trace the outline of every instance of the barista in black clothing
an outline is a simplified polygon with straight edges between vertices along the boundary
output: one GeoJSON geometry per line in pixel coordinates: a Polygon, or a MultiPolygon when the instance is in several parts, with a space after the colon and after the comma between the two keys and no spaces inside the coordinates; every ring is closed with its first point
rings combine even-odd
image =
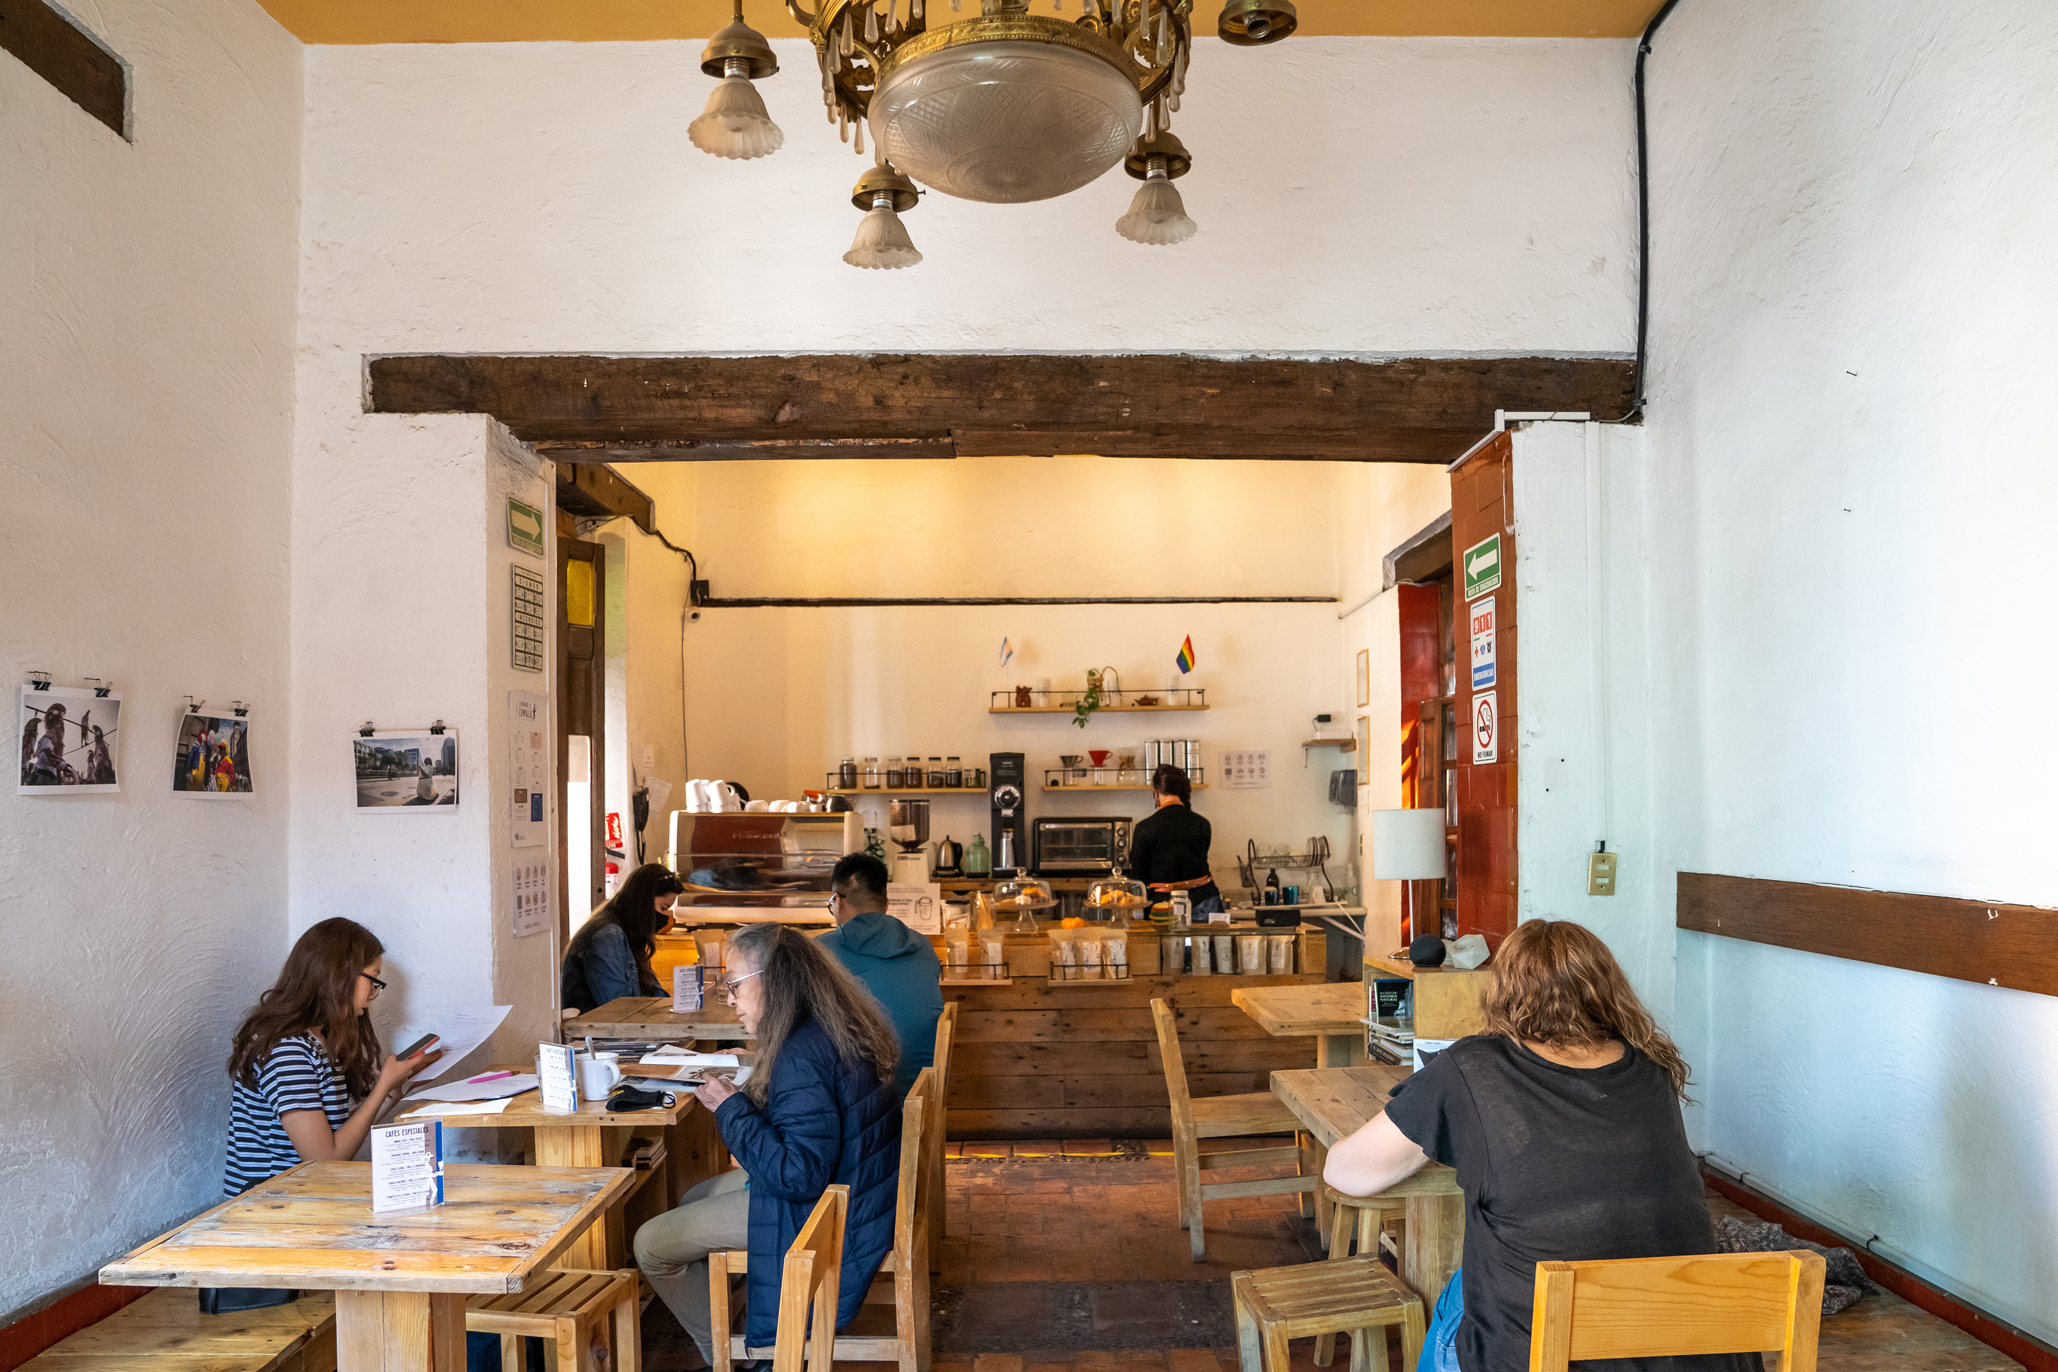
{"type": "MultiPolygon", "coordinates": [[[[1349,1196],[1375,1195],[1434,1159],[1454,1167],[1465,1197],[1464,1263],[1436,1306],[1420,1362],[1423,1369],[1456,1367],[1462,1372],[1528,1372],[1536,1263],[1709,1254],[1718,1251],[1697,1161],[1689,1147],[1679,1111],[1689,1073],[1675,1046],[1642,1006],[1614,957],[1597,936],[1571,921],[1532,920],[1521,924],[1494,953],[1482,1001],[1484,1033],[1460,1039],[1395,1089],[1386,1110],[1330,1150],[1323,1179],[1349,1196]]],[[[1760,1372],[1758,1354],[1619,1359],[1578,1365],[1618,1372],[1760,1372]]]]}
{"type": "Polygon", "coordinates": [[[1184,770],[1168,764],[1157,767],[1151,782],[1156,811],[1136,825],[1131,841],[1128,869],[1130,876],[1145,883],[1152,893],[1187,890],[1196,920],[1225,909],[1221,893],[1211,877],[1208,860],[1212,832],[1209,821],[1191,810],[1191,783],[1184,770]]]}

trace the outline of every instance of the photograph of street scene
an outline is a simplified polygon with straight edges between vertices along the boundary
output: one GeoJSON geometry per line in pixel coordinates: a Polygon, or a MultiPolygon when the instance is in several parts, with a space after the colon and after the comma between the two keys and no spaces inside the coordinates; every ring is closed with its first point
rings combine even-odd
{"type": "Polygon", "coordinates": [[[353,738],[358,808],[421,806],[455,807],[459,802],[457,732],[449,729],[438,736],[377,732],[373,736],[353,738]]]}

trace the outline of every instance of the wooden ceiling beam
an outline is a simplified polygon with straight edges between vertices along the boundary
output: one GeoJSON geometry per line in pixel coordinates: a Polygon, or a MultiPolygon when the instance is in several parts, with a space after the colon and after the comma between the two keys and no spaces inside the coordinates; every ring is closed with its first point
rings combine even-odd
{"type": "Polygon", "coordinates": [[[1496,410],[1578,412],[1611,418],[1629,411],[1634,367],[1628,359],[1548,357],[1360,360],[1234,359],[1162,354],[1106,355],[836,354],[740,357],[396,355],[369,358],[368,411],[375,413],[486,413],[560,461],[731,460],[773,457],[1025,456],[1086,453],[1108,456],[1450,462],[1493,427],[1496,410]]]}
{"type": "Polygon", "coordinates": [[[631,519],[645,534],[654,533],[654,500],[636,486],[611,470],[603,459],[557,464],[556,499],[559,508],[586,517],[625,517],[631,519]]]}

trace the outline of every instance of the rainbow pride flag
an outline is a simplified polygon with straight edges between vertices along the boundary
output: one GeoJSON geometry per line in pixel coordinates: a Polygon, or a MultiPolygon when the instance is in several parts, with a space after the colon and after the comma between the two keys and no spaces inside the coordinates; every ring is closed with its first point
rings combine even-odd
{"type": "Polygon", "coordinates": [[[1176,662],[1182,674],[1189,673],[1194,669],[1196,658],[1190,635],[1185,638],[1182,646],[1177,655],[1176,662]]]}

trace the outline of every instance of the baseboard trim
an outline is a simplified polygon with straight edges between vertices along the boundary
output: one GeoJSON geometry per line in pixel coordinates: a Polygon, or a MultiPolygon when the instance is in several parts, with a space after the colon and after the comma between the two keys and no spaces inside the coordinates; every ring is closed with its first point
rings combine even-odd
{"type": "Polygon", "coordinates": [[[1703,1161],[1703,1177],[1712,1188],[1760,1218],[1779,1224],[1791,1235],[1827,1246],[1847,1248],[1855,1255],[1871,1281],[2021,1363],[2028,1372],[2058,1372],[2058,1349],[2012,1324],[1971,1305],[1868,1251],[1862,1243],[1825,1228],[1703,1161]]]}
{"type": "Polygon", "coordinates": [[[147,1294],[154,1288],[101,1286],[95,1278],[87,1278],[70,1287],[61,1289],[14,1313],[9,1322],[0,1329],[0,1372],[10,1372],[77,1331],[87,1328],[147,1294]]]}

